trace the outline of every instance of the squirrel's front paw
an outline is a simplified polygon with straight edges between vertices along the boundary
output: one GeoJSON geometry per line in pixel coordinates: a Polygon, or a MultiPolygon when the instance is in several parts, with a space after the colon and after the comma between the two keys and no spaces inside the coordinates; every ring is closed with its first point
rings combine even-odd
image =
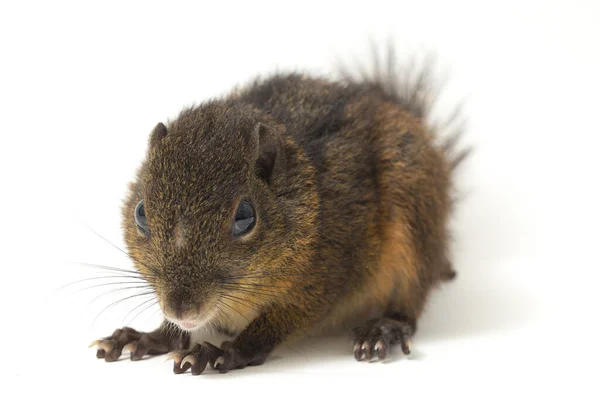
{"type": "Polygon", "coordinates": [[[250,357],[244,355],[230,342],[223,342],[221,349],[208,342],[200,344],[196,344],[190,351],[181,351],[170,353],[169,358],[174,360],[174,373],[179,374],[191,369],[192,375],[198,375],[202,373],[208,364],[214,369],[221,373],[225,373],[233,369],[240,369],[250,365],[259,365],[265,362],[266,356],[261,355],[250,357]]]}
{"type": "Polygon", "coordinates": [[[130,351],[130,360],[135,361],[140,360],[147,355],[155,355],[164,354],[175,348],[179,348],[186,346],[187,336],[183,335],[180,337],[173,335],[166,336],[162,330],[158,330],[150,333],[139,332],[129,327],[115,330],[112,335],[91,343],[89,347],[96,346],[97,348],[96,358],[103,358],[108,362],[118,361],[123,351],[130,351]]]}
{"type": "Polygon", "coordinates": [[[190,350],[174,351],[176,352],[169,353],[168,358],[174,360],[173,372],[176,374],[181,374],[191,368],[192,375],[199,375],[205,370],[210,358],[214,359],[222,354],[221,350],[215,346],[205,341],[203,344],[197,344],[190,350]]]}
{"type": "Polygon", "coordinates": [[[240,369],[249,366],[262,365],[266,359],[266,355],[260,354],[249,356],[243,354],[237,347],[233,346],[231,342],[224,342],[221,347],[221,352],[224,353],[215,359],[210,361],[212,367],[221,373],[225,373],[233,369],[240,369]]]}

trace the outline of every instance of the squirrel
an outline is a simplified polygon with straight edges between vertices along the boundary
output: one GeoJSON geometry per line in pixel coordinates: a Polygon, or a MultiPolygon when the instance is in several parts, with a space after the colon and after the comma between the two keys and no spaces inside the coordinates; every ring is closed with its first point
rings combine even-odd
{"type": "Polygon", "coordinates": [[[442,143],[436,128],[428,121],[432,101],[429,74],[424,71],[405,81],[399,79],[395,64],[376,72],[371,76],[347,76],[336,80],[299,73],[279,73],[255,80],[223,97],[184,109],[175,120],[157,125],[150,134],[147,153],[122,207],[122,225],[129,254],[138,272],[153,289],[165,318],[158,330],[145,333],[126,327],[96,342],[98,358],[115,362],[126,349],[134,361],[149,355],[170,353],[176,373],[201,374],[208,365],[222,373],[263,363],[274,348],[286,340],[331,328],[348,329],[353,338],[353,354],[356,360],[384,359],[393,344],[399,344],[403,354],[410,354],[411,340],[431,289],[456,276],[449,258],[449,220],[453,205],[453,171],[468,153],[456,150],[457,135],[442,143]],[[218,347],[209,342],[191,343],[192,333],[209,327],[235,337],[218,347]]]}

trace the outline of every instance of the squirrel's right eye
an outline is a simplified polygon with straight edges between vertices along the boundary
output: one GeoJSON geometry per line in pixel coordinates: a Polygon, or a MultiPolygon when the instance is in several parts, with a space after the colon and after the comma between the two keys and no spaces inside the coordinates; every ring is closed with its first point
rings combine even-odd
{"type": "Polygon", "coordinates": [[[140,230],[147,234],[149,233],[143,200],[141,200],[137,205],[135,209],[134,214],[135,221],[137,225],[140,230]]]}
{"type": "Polygon", "coordinates": [[[252,205],[249,201],[245,200],[240,202],[236,211],[235,218],[233,226],[233,236],[240,236],[249,233],[253,228],[255,224],[255,214],[254,209],[252,205]]]}

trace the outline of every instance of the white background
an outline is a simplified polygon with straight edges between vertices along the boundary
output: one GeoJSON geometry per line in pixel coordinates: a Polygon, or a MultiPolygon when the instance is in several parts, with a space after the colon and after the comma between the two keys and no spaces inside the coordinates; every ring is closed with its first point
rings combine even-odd
{"type": "MultiPolygon", "coordinates": [[[[598,1],[504,1],[499,5],[462,1],[319,2],[299,1],[268,4],[256,0],[238,4],[189,4],[49,2],[2,2],[0,9],[0,94],[1,270],[0,390],[22,399],[32,394],[70,398],[198,398],[364,396],[401,398],[438,396],[472,398],[555,394],[578,398],[598,398],[598,238],[598,209],[600,56],[598,48],[600,9],[598,1]],[[433,50],[450,78],[447,98],[464,101],[469,124],[465,144],[474,144],[477,150],[458,176],[463,200],[453,222],[456,239],[452,249],[459,278],[433,295],[414,341],[413,354],[407,359],[394,352],[391,362],[356,363],[348,339],[314,339],[278,350],[265,365],[223,375],[175,376],[162,357],[136,363],[127,360],[111,364],[98,360],[86,344],[122,325],[136,301],[98,313],[112,301],[103,288],[84,289],[94,281],[58,288],[78,279],[100,276],[98,271],[72,263],[86,262],[130,268],[128,259],[89,231],[86,224],[121,247],[120,204],[132,175],[144,155],[147,137],[155,123],[174,117],[182,107],[223,93],[257,74],[293,69],[326,74],[333,71],[337,58],[367,60],[369,37],[380,43],[392,37],[401,56],[433,50]]],[[[161,316],[152,308],[135,319],[133,327],[152,330],[161,316]]]]}

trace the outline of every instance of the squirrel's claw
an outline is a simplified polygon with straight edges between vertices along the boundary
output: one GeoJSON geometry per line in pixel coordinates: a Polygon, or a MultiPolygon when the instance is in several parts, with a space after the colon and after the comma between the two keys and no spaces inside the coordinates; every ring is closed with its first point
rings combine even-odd
{"type": "Polygon", "coordinates": [[[382,360],[386,358],[390,345],[399,342],[402,350],[405,355],[410,355],[411,338],[413,333],[413,327],[409,322],[402,319],[384,318],[369,320],[365,325],[357,328],[353,329],[354,343],[353,351],[356,361],[367,360],[371,360],[377,352],[378,359],[382,360]]]}
{"type": "Polygon", "coordinates": [[[203,373],[208,363],[209,365],[220,373],[225,373],[233,369],[240,369],[250,365],[259,365],[263,363],[266,357],[261,355],[250,358],[243,355],[233,346],[231,342],[224,342],[220,348],[208,342],[204,342],[195,346],[190,350],[171,353],[169,358],[174,360],[174,373],[179,374],[184,372],[191,368],[192,375],[198,375],[203,373]]]}
{"type": "Polygon", "coordinates": [[[128,351],[130,354],[130,359],[133,361],[141,360],[144,356],[148,355],[165,354],[169,349],[169,344],[160,338],[152,334],[139,332],[131,328],[127,327],[115,330],[112,335],[95,341],[90,344],[90,347],[97,346],[96,358],[102,358],[109,362],[117,361],[121,356],[123,351],[128,351]]]}
{"type": "Polygon", "coordinates": [[[176,374],[180,374],[191,368],[192,375],[200,375],[205,369],[210,360],[211,360],[219,356],[215,354],[214,349],[220,350],[211,344],[206,342],[202,344],[196,344],[191,350],[185,351],[181,351],[170,353],[169,358],[174,360],[174,365],[173,372],[176,374]]]}

